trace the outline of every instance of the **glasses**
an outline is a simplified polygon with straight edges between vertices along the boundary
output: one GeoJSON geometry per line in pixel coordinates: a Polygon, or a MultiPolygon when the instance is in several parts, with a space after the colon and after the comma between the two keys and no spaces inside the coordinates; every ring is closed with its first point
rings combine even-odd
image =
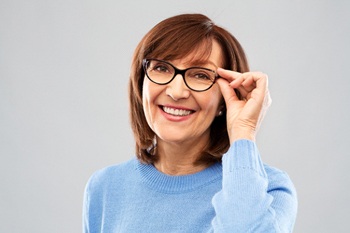
{"type": "Polygon", "coordinates": [[[160,85],[164,85],[169,83],[175,78],[177,74],[181,74],[183,78],[184,82],[188,88],[194,91],[201,92],[210,89],[215,82],[218,77],[215,71],[207,68],[199,67],[192,67],[185,69],[179,69],[170,63],[162,60],[154,59],[143,59],[143,67],[147,77],[151,81],[155,83],[160,85]]]}

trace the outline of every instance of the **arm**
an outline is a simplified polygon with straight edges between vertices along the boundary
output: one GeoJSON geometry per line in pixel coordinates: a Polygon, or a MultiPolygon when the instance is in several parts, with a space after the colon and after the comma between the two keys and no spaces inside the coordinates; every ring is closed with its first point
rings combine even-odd
{"type": "Polygon", "coordinates": [[[216,212],[216,216],[211,224],[215,232],[291,232],[295,221],[297,205],[296,194],[293,185],[288,177],[285,173],[264,166],[261,160],[260,155],[256,147],[255,140],[256,134],[268,107],[270,106],[271,100],[268,89],[268,80],[265,74],[258,72],[254,72],[240,73],[228,70],[218,69],[217,71],[221,78],[217,80],[226,103],[227,115],[227,128],[231,145],[230,149],[223,157],[223,185],[222,190],[215,195],[213,199],[213,205],[216,212]],[[243,99],[239,99],[234,90],[237,89],[240,93],[243,99]]]}
{"type": "Polygon", "coordinates": [[[213,199],[213,205],[216,212],[216,216],[213,221],[212,225],[214,232],[261,232],[265,233],[274,232],[292,232],[296,216],[297,199],[294,187],[289,178],[286,174],[276,169],[268,168],[267,172],[261,160],[259,153],[254,142],[247,140],[239,140],[234,142],[230,149],[223,157],[223,185],[222,190],[215,195],[213,199]]]}
{"type": "Polygon", "coordinates": [[[85,188],[84,192],[83,203],[82,220],[82,229],[84,233],[88,233],[90,232],[89,227],[89,209],[90,205],[89,192],[89,182],[88,182],[85,188]]]}

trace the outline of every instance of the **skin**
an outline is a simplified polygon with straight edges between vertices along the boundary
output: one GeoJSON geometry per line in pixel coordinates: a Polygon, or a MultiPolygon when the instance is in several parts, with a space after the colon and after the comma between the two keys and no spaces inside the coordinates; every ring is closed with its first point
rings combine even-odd
{"type": "MultiPolygon", "coordinates": [[[[200,66],[216,70],[221,77],[209,90],[202,92],[196,92],[189,89],[185,84],[181,75],[177,75],[172,82],[166,85],[159,85],[152,82],[146,77],[144,78],[143,89],[143,103],[146,119],[149,125],[156,135],[157,143],[157,152],[159,159],[154,165],[160,171],[166,174],[173,175],[180,175],[191,174],[202,170],[206,168],[207,164],[194,164],[203,149],[209,141],[210,126],[214,118],[218,116],[221,108],[220,103],[223,97],[224,98],[227,110],[227,124],[230,141],[232,144],[235,140],[244,139],[255,140],[256,131],[269,102],[267,87],[267,75],[256,72],[251,72],[243,74],[219,68],[222,63],[222,50],[217,42],[213,41],[212,53],[208,59],[208,63],[200,66]],[[174,116],[165,112],[161,106],[172,107],[170,108],[191,110],[191,114],[183,117],[179,116],[174,116]],[[239,100],[235,94],[234,88],[238,89],[246,100],[239,100]]],[[[196,53],[184,58],[176,60],[170,62],[178,68],[183,69],[193,66],[190,61],[196,60],[196,53]]]]}
{"type": "Polygon", "coordinates": [[[216,71],[223,78],[216,80],[224,97],[227,109],[227,127],[231,145],[235,140],[246,139],[255,141],[256,134],[264,117],[266,112],[272,101],[268,89],[268,78],[266,74],[259,72],[253,72],[239,73],[234,71],[226,70],[220,68],[216,71]],[[244,100],[239,100],[234,91],[234,89],[238,89],[241,93],[244,100]]]}

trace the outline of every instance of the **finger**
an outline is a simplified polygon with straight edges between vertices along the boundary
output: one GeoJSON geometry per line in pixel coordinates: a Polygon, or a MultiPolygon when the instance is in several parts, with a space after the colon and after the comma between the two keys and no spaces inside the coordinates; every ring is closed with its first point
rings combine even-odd
{"type": "Polygon", "coordinates": [[[272,102],[272,101],[269,91],[267,91],[265,97],[263,105],[262,110],[259,117],[256,128],[258,130],[260,127],[261,123],[263,120],[266,114],[267,110],[270,106],[272,102]]]}
{"type": "Polygon", "coordinates": [[[244,88],[242,87],[244,86],[238,86],[240,87],[236,88],[240,94],[243,99],[247,99],[249,94],[249,92],[244,88]]]}
{"type": "Polygon", "coordinates": [[[217,74],[221,77],[225,79],[230,82],[234,81],[235,80],[240,77],[241,77],[242,73],[236,72],[237,71],[227,70],[222,68],[218,68],[217,70],[217,74]]]}
{"type": "Polygon", "coordinates": [[[233,88],[237,88],[241,86],[244,81],[245,81],[243,76],[240,76],[238,77],[231,82],[230,81],[230,86],[233,88]]]}
{"type": "Polygon", "coordinates": [[[267,90],[266,94],[265,95],[264,102],[263,106],[267,108],[271,106],[272,102],[271,96],[269,91],[267,90]]]}
{"type": "Polygon", "coordinates": [[[242,75],[246,81],[245,82],[247,83],[243,84],[248,86],[249,84],[254,85],[257,87],[259,82],[259,86],[264,88],[267,87],[268,79],[267,75],[261,72],[249,72],[242,74],[242,75]]]}
{"type": "Polygon", "coordinates": [[[267,75],[261,72],[250,72],[240,73],[235,71],[227,70],[218,67],[217,72],[220,77],[226,80],[230,83],[231,88],[237,89],[241,94],[243,98],[248,99],[253,96],[261,103],[263,102],[266,90],[267,90],[267,75]]]}
{"type": "Polygon", "coordinates": [[[235,80],[230,83],[230,86],[237,89],[241,94],[243,98],[248,99],[250,96],[250,92],[252,92],[256,87],[256,83],[255,83],[253,75],[250,73],[245,73],[243,74],[235,80]]]}
{"type": "MultiPolygon", "coordinates": [[[[253,82],[250,87],[246,87],[246,89],[248,88],[252,88],[254,87],[251,92],[252,96],[253,96],[262,103],[268,91],[268,79],[267,75],[259,72],[255,72],[250,74],[253,81],[253,82]]],[[[247,83],[251,82],[250,77],[248,82],[247,80],[247,83]]]]}
{"type": "Polygon", "coordinates": [[[256,89],[256,84],[252,75],[249,75],[242,83],[242,85],[246,91],[251,92],[255,87],[256,89]]]}
{"type": "Polygon", "coordinates": [[[256,86],[255,82],[261,78],[262,77],[266,75],[261,72],[250,72],[240,73],[235,71],[227,70],[220,68],[218,68],[217,72],[219,76],[229,81],[232,88],[238,88],[242,85],[246,92],[251,92],[256,86]]]}
{"type": "Polygon", "coordinates": [[[220,88],[222,94],[226,103],[228,103],[232,101],[236,101],[239,100],[233,88],[230,86],[228,81],[224,79],[218,79],[217,82],[220,88]]]}

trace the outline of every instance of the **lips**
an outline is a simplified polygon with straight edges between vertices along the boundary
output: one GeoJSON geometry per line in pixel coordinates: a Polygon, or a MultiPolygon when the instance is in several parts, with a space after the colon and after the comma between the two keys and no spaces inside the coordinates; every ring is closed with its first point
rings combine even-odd
{"type": "Polygon", "coordinates": [[[178,108],[169,107],[165,106],[161,106],[161,107],[164,112],[174,116],[187,116],[194,112],[193,110],[184,109],[178,108]]]}

